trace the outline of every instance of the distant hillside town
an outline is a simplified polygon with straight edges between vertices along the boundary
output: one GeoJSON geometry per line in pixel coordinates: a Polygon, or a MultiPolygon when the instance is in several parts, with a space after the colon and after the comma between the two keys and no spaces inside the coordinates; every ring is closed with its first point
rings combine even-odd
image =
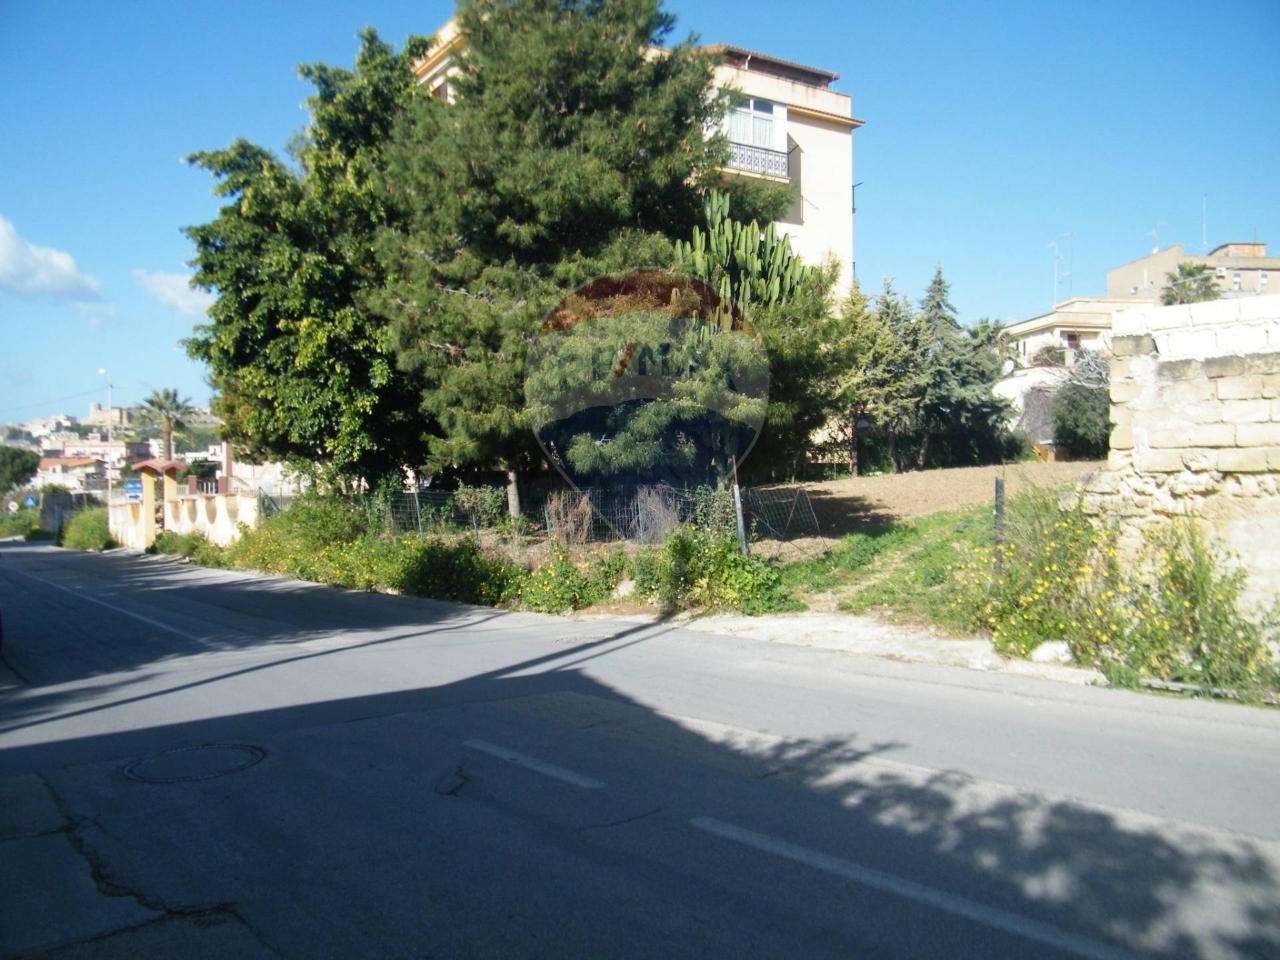
{"type": "MultiPolygon", "coordinates": [[[[136,461],[164,456],[161,429],[147,421],[142,406],[113,406],[91,403],[83,419],[62,412],[20,423],[0,424],[3,445],[31,450],[39,456],[37,472],[29,484],[34,487],[61,487],[73,493],[106,493],[108,476],[117,482],[136,461]]],[[[206,409],[195,407],[182,416],[182,429],[174,432],[174,459],[190,472],[214,480],[225,453],[219,436],[220,420],[206,409]]]]}

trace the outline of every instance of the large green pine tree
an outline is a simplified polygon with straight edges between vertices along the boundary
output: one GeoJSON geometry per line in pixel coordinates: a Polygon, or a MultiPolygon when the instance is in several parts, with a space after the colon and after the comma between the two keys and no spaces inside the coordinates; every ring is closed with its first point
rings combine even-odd
{"type": "Polygon", "coordinates": [[[858,475],[860,468],[860,447],[864,425],[881,420],[890,424],[897,419],[912,381],[902,376],[908,365],[908,342],[898,334],[891,322],[896,311],[891,292],[887,287],[880,300],[881,310],[872,310],[870,300],[855,283],[842,306],[838,336],[827,345],[834,378],[832,427],[836,432],[836,441],[845,448],[850,476],[858,475]]]}
{"type": "Polygon", "coordinates": [[[411,103],[388,151],[387,187],[403,223],[383,234],[380,259],[391,281],[378,302],[393,330],[400,366],[416,379],[423,411],[441,426],[428,445],[431,468],[502,465],[512,479],[537,458],[523,403],[524,359],[543,314],[567,290],[601,273],[670,262],[669,236],[686,236],[699,215],[700,197],[723,158],[723,141],[705,136],[723,106],[709,94],[713,62],[684,42],[659,57],[649,51],[667,40],[674,20],[653,0],[463,0],[456,13],[460,32],[459,74],[450,78],[453,102],[424,99],[411,103]]]}
{"type": "Polygon", "coordinates": [[[920,385],[915,415],[918,444],[914,466],[922,470],[929,461],[930,452],[941,442],[946,448],[942,462],[951,463],[990,459],[998,446],[998,437],[1004,429],[1004,404],[993,395],[992,388],[999,375],[998,328],[988,323],[969,329],[961,328],[949,298],[950,288],[939,266],[921,302],[917,318],[919,342],[920,385]]]}
{"type": "Polygon", "coordinates": [[[196,247],[194,284],[218,294],[206,323],[186,342],[191,355],[209,365],[216,390],[215,409],[225,420],[225,433],[251,457],[323,465],[334,479],[349,485],[389,478],[425,459],[423,437],[431,422],[419,413],[417,395],[397,368],[380,319],[364,307],[364,299],[385,281],[372,247],[375,234],[394,213],[385,201],[378,174],[394,118],[418,92],[411,68],[428,45],[424,38],[410,38],[398,54],[371,30],[363,32],[354,71],[321,65],[303,66],[299,71],[317,90],[307,102],[311,123],[291,147],[296,167],[241,139],[226,149],[193,154],[190,161],[212,173],[216,193],[227,201],[213,221],[186,229],[196,247]]]}

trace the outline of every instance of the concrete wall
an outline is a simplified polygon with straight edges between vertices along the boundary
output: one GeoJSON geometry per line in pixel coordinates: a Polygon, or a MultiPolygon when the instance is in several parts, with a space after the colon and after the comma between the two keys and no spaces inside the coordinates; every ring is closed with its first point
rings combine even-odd
{"type": "Polygon", "coordinates": [[[1143,531],[1174,516],[1198,516],[1221,544],[1236,554],[1249,575],[1248,602],[1257,605],[1269,604],[1280,592],[1280,295],[1177,306],[1137,308],[1117,314],[1113,321],[1111,384],[1113,430],[1108,468],[1086,486],[1085,505],[1093,513],[1119,521],[1124,549],[1136,550],[1143,531]]]}
{"type": "Polygon", "coordinates": [[[258,518],[258,499],[256,495],[234,494],[183,496],[164,503],[164,529],[168,531],[181,534],[199,531],[209,542],[224,546],[239,538],[241,524],[251,528],[255,526],[258,518]]]}
{"type": "MultiPolygon", "coordinates": [[[[224,546],[239,538],[241,525],[255,527],[258,517],[258,499],[256,494],[232,494],[177,496],[175,485],[170,496],[163,500],[163,530],[182,534],[199,531],[210,542],[224,546]]],[[[145,485],[143,502],[117,501],[110,506],[109,520],[112,536],[121,546],[144,551],[154,543],[157,532],[154,499],[148,497],[145,485]]]]}

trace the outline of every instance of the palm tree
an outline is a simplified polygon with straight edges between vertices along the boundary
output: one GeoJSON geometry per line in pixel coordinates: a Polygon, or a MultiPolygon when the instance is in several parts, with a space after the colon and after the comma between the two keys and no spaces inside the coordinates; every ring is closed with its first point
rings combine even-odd
{"type": "Polygon", "coordinates": [[[161,428],[164,448],[164,457],[166,461],[172,460],[172,436],[175,429],[182,430],[185,425],[182,418],[193,411],[189,399],[181,398],[175,388],[163,388],[152,392],[143,404],[143,416],[146,421],[161,428]]]}
{"type": "Polygon", "coordinates": [[[1161,301],[1164,305],[1186,304],[1219,299],[1221,292],[1207,265],[1194,263],[1187,261],[1178,264],[1176,273],[1166,273],[1167,283],[1162,292],[1161,301]]]}

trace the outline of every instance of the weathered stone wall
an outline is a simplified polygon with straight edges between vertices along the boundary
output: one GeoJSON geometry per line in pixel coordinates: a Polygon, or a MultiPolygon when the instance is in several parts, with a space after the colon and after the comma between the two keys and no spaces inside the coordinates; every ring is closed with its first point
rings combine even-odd
{"type": "Polygon", "coordinates": [[[1265,606],[1280,593],[1280,296],[1265,296],[1172,307],[1139,308],[1117,314],[1113,322],[1113,359],[1111,367],[1112,431],[1108,467],[1085,487],[1085,509],[1119,522],[1123,548],[1135,550],[1145,529],[1179,515],[1197,516],[1220,543],[1236,554],[1249,573],[1248,603],[1265,606]]]}

